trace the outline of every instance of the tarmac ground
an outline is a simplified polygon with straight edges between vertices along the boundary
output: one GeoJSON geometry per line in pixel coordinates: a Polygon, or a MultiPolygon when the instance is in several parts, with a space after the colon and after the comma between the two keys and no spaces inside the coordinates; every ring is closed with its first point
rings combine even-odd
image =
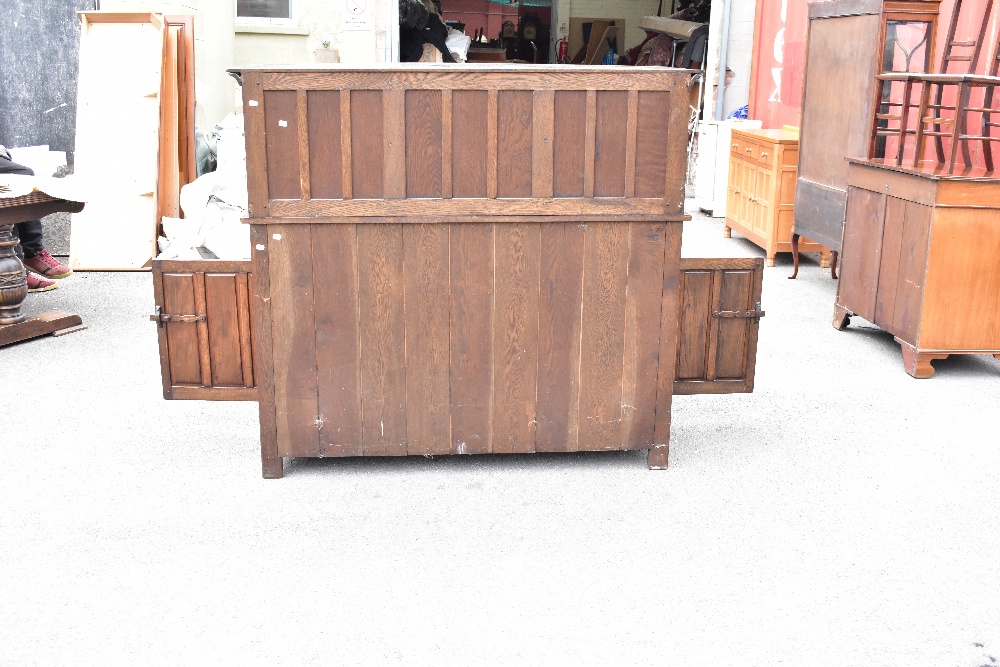
{"type": "MultiPolygon", "coordinates": [[[[791,257],[780,254],[777,267],[766,268],[754,394],[675,397],[669,470],[647,471],[644,452],[381,459],[301,459],[287,462],[284,480],[261,479],[256,403],[168,401],[162,399],[149,273],[76,273],[50,293],[28,295],[29,313],[56,309],[81,314],[87,331],[0,348],[0,405],[6,406],[0,444],[6,462],[0,494],[0,665],[612,664],[980,667],[1000,660],[1000,360],[961,355],[937,362],[932,380],[909,378],[894,337],[857,318],[841,333],[831,327],[836,282],[807,255],[796,281],[789,280],[791,257]]],[[[696,213],[684,233],[684,256],[762,256],[762,251],[742,238],[723,239],[721,221],[696,213]]]]}

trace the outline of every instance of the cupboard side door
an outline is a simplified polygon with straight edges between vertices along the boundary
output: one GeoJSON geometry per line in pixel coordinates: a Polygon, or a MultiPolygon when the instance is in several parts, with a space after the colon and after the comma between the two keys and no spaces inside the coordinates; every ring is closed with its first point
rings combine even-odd
{"type": "Polygon", "coordinates": [[[206,260],[194,261],[157,260],[152,263],[156,312],[149,318],[157,324],[164,399],[219,400],[257,400],[257,395],[252,350],[249,290],[250,262],[206,260]]]}
{"type": "Polygon", "coordinates": [[[760,309],[764,259],[760,258],[712,259],[681,259],[679,327],[675,379],[673,385],[673,394],[746,393],[753,391],[759,319],[764,314],[760,309]]]}
{"type": "Polygon", "coordinates": [[[884,194],[853,186],[848,189],[847,210],[841,256],[841,273],[837,302],[846,309],[871,322],[876,322],[876,299],[883,246],[883,236],[888,198],[884,194]]]}

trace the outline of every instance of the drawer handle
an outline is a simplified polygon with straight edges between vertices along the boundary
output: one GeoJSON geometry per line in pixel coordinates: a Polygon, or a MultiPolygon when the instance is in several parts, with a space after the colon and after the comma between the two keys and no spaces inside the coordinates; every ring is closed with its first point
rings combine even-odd
{"type": "Polygon", "coordinates": [[[738,194],[742,191],[738,188],[737,188],[733,191],[737,194],[738,194]]]}
{"type": "Polygon", "coordinates": [[[762,158],[766,158],[768,155],[768,153],[766,152],[762,152],[761,155],[762,158]]]}
{"type": "Polygon", "coordinates": [[[732,146],[733,149],[737,149],[738,148],[738,144],[735,144],[735,142],[732,146]]]}
{"type": "Polygon", "coordinates": [[[746,148],[746,152],[749,153],[753,150],[750,148],[746,148]]]}

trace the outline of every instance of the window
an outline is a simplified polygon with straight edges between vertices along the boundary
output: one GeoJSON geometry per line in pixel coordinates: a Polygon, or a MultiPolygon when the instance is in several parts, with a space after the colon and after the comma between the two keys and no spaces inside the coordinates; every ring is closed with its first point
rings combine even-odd
{"type": "Polygon", "coordinates": [[[288,24],[293,17],[293,0],[237,0],[236,5],[237,23],[288,24]]]}

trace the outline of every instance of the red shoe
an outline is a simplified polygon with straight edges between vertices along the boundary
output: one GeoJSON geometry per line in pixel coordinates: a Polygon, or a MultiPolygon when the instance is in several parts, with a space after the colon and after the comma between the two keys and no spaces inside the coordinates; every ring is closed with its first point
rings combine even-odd
{"type": "Polygon", "coordinates": [[[48,251],[44,249],[30,258],[26,258],[23,263],[29,269],[47,278],[54,279],[59,279],[67,277],[72,274],[72,270],[67,266],[60,263],[51,256],[48,251]]]}
{"type": "Polygon", "coordinates": [[[37,275],[31,271],[27,271],[26,279],[28,292],[40,292],[49,291],[57,288],[58,286],[56,282],[37,275]]]}

